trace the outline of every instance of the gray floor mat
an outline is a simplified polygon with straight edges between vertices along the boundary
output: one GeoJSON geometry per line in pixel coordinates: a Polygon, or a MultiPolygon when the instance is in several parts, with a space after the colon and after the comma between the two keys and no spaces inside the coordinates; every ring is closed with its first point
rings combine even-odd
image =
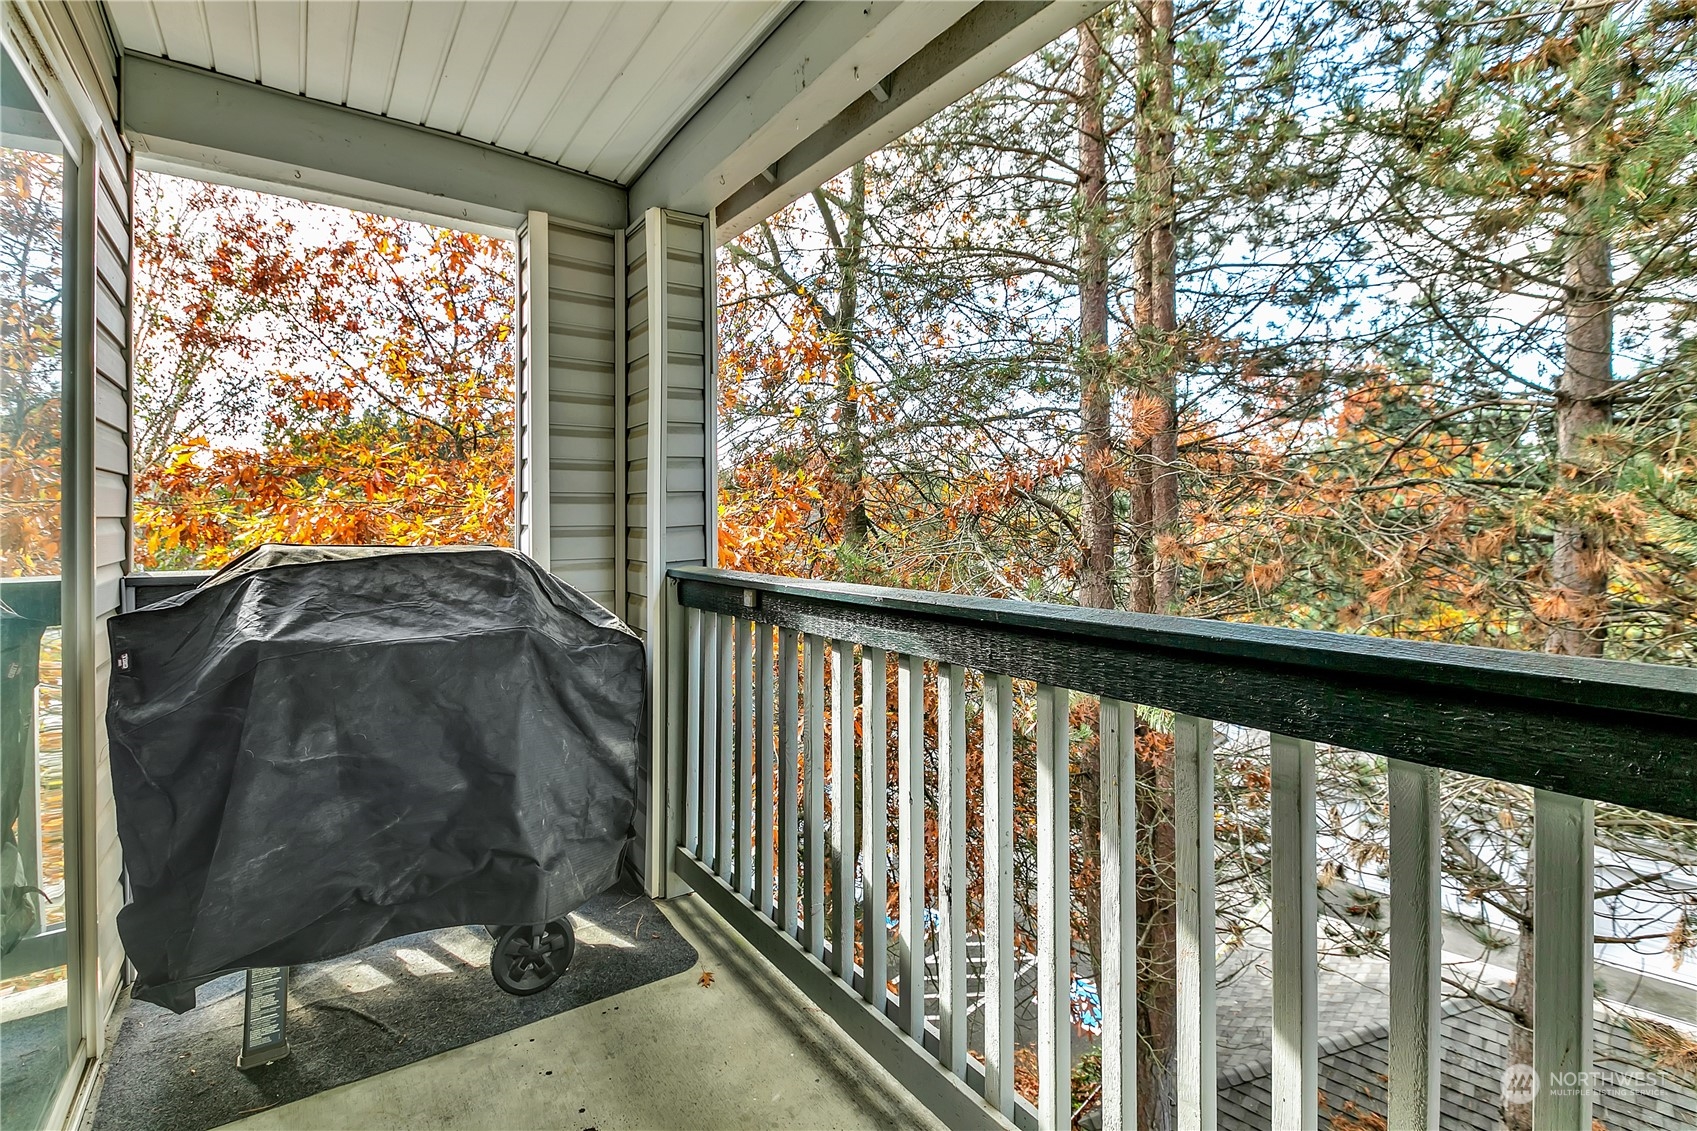
{"type": "Polygon", "coordinates": [[[396,939],[345,958],[294,969],[288,1016],[291,1056],[274,1064],[242,1073],[234,1065],[240,1042],[244,978],[235,974],[200,987],[198,1008],[180,1016],[148,1003],[130,1002],[109,1056],[106,1077],[92,1118],[93,1131],[198,1131],[422,1059],[689,969],[697,953],[645,896],[614,890],[593,899],[572,916],[578,943],[572,965],[553,988],[531,997],[515,998],[498,990],[488,970],[489,939],[477,929],[455,928],[396,939]]]}

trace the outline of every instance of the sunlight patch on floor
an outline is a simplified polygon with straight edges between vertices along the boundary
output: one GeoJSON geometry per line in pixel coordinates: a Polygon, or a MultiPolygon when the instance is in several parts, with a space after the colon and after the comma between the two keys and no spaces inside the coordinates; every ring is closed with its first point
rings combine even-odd
{"type": "Polygon", "coordinates": [[[335,983],[350,993],[362,993],[391,984],[393,980],[365,962],[352,962],[344,964],[340,964],[325,972],[335,983]]]}
{"type": "Polygon", "coordinates": [[[574,918],[572,922],[573,932],[577,943],[582,945],[615,947],[622,949],[634,949],[636,945],[633,940],[613,934],[596,925],[584,922],[574,918]]]}
{"type": "Polygon", "coordinates": [[[434,944],[470,967],[487,967],[493,942],[481,932],[463,926],[440,932],[432,938],[434,944]]]}
{"type": "Polygon", "coordinates": [[[399,948],[393,952],[397,960],[414,976],[423,976],[449,973],[451,968],[436,958],[419,950],[408,948],[399,948]]]}

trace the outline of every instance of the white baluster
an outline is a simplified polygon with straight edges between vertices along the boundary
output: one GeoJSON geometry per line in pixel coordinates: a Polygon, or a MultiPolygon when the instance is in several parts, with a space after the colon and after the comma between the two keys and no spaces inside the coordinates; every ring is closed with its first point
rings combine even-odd
{"type": "Polygon", "coordinates": [[[824,953],[824,857],[825,831],[823,826],[824,768],[824,654],[826,641],[810,634],[804,640],[804,701],[805,713],[803,783],[804,820],[803,866],[805,944],[810,953],[822,960],[824,953]]]}
{"type": "Polygon", "coordinates": [[[1388,758],[1387,762],[1389,803],[1390,1013],[1387,1122],[1390,1127],[1412,1131],[1437,1131],[1439,1124],[1439,1027],[1441,1015],[1441,962],[1439,788],[1437,770],[1388,758]]]}
{"type": "Polygon", "coordinates": [[[899,1027],[922,1041],[925,1028],[924,951],[925,947],[924,908],[925,843],[924,833],[923,698],[923,662],[909,655],[898,657],[898,873],[899,895],[898,938],[900,993],[899,1027]]]}
{"type": "Polygon", "coordinates": [[[737,806],[736,887],[752,904],[754,896],[754,851],[755,835],[753,801],[755,754],[755,689],[753,651],[754,625],[744,619],[736,622],[735,648],[736,698],[737,806]]]}
{"type": "Polygon", "coordinates": [[[942,663],[938,670],[938,893],[939,1023],[941,1064],[958,1076],[965,1077],[967,1056],[966,989],[966,892],[968,884],[966,846],[966,786],[964,672],[957,666],[942,663]]]}
{"type": "Polygon", "coordinates": [[[886,875],[888,858],[887,743],[887,701],[888,673],[886,653],[882,650],[862,647],[862,701],[863,707],[862,768],[863,808],[862,850],[864,857],[863,993],[871,1008],[883,1015],[887,998],[888,962],[887,896],[886,875]]]}
{"type": "Polygon", "coordinates": [[[757,696],[755,705],[756,801],[754,822],[755,862],[755,904],[770,918],[775,918],[774,885],[774,835],[777,827],[774,812],[775,753],[774,748],[774,672],[773,629],[770,625],[756,624],[756,674],[757,696]]]}
{"type": "Polygon", "coordinates": [[[700,709],[699,732],[701,745],[702,801],[702,825],[698,857],[709,869],[718,870],[718,802],[721,752],[718,741],[718,711],[721,694],[718,659],[718,615],[704,612],[701,619],[700,656],[700,709]]]}
{"type": "Polygon", "coordinates": [[[700,609],[688,608],[684,611],[685,627],[685,694],[684,713],[685,741],[683,759],[685,770],[684,792],[683,847],[692,854],[700,853],[700,812],[702,773],[701,720],[701,684],[702,670],[701,625],[702,615],[700,609]]]}
{"type": "Polygon", "coordinates": [[[1040,685],[1037,700],[1037,899],[1036,906],[1038,981],[1037,989],[1039,1097],[1037,1107],[1039,1131],[1058,1131],[1071,1126],[1071,948],[1069,816],[1070,691],[1040,685]]]}
{"type": "Polygon", "coordinates": [[[777,913],[778,927],[793,938],[797,932],[798,885],[799,763],[798,714],[800,650],[798,633],[790,629],[781,629],[779,637],[779,685],[778,806],[779,847],[777,913]]]}
{"type": "Polygon", "coordinates": [[[736,774],[734,688],[734,624],[732,618],[722,615],[719,619],[719,639],[716,647],[718,680],[718,763],[719,773],[718,808],[719,849],[716,859],[717,873],[735,889],[735,828],[736,774]]]}
{"type": "Polygon", "coordinates": [[[985,1101],[1009,1117],[1014,1113],[1014,1034],[1013,985],[1017,975],[1014,952],[1013,853],[1014,834],[1013,697],[1010,677],[986,672],[984,679],[983,758],[984,774],[983,826],[984,862],[985,1101]]]}
{"type": "Polygon", "coordinates": [[[1533,866],[1533,896],[1535,928],[1533,1066],[1538,1086],[1533,1098],[1532,1125],[1540,1131],[1589,1131],[1592,1126],[1592,1064],[1594,959],[1594,802],[1538,789],[1534,793],[1533,866]]]}
{"type": "Polygon", "coordinates": [[[1137,1059],[1136,999],[1137,943],[1135,741],[1135,706],[1104,698],[1100,704],[1098,745],[1101,836],[1100,841],[1102,968],[1098,981],[1102,1015],[1102,1107],[1104,1131],[1137,1131],[1136,1067],[1137,1059]]]}
{"type": "Polygon", "coordinates": [[[1271,734],[1272,824],[1271,863],[1272,887],[1273,1046],[1272,1051],[1272,1125],[1277,1128],[1312,1128],[1318,1126],[1318,1069],[1316,799],[1315,753],[1313,742],[1271,734]]]}
{"type": "Polygon", "coordinates": [[[1212,1131],[1217,1127],[1217,1048],[1215,1022],[1216,958],[1214,868],[1214,723],[1182,714],[1174,717],[1176,915],[1178,923],[1176,984],[1177,1004],[1176,1026],[1178,1126],[1212,1131]]]}
{"type": "Polygon", "coordinates": [[[833,968],[845,982],[852,984],[855,967],[855,766],[854,724],[855,714],[853,644],[835,639],[831,646],[832,756],[832,804],[831,835],[834,870],[833,881],[835,915],[832,948],[833,968]]]}

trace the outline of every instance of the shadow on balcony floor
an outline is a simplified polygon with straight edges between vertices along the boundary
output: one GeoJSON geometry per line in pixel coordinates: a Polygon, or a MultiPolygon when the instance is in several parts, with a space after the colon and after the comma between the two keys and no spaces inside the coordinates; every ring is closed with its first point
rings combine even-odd
{"type": "Polygon", "coordinates": [[[90,1126],[95,1131],[200,1131],[494,1036],[691,968],[697,953],[645,896],[614,890],[597,897],[573,915],[577,947],[571,968],[551,990],[517,999],[497,989],[487,968],[491,943],[482,931],[455,927],[394,940],[344,958],[295,969],[289,1009],[290,1057],[246,1072],[236,1070],[245,982],[241,974],[228,976],[201,987],[199,1008],[180,1016],[146,1003],[129,1002],[109,1052],[108,1067],[90,1126]]]}
{"type": "Polygon", "coordinates": [[[436,1128],[451,1131],[518,1131],[522,1129],[628,1131],[807,1128],[811,1131],[878,1128],[942,1131],[936,1119],[815,1005],[692,895],[663,903],[662,911],[700,955],[699,964],[680,974],[451,1052],[253,1116],[239,1124],[240,1131],[314,1131],[436,1128]]]}

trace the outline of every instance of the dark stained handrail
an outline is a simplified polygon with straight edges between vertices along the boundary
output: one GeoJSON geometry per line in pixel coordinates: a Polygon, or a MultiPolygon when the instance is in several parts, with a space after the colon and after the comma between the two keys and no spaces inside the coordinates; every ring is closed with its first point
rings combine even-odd
{"type": "Polygon", "coordinates": [[[682,605],[1208,718],[1602,801],[1697,819],[1697,669],[1311,631],[765,576],[699,568],[671,569],[682,605]]]}

